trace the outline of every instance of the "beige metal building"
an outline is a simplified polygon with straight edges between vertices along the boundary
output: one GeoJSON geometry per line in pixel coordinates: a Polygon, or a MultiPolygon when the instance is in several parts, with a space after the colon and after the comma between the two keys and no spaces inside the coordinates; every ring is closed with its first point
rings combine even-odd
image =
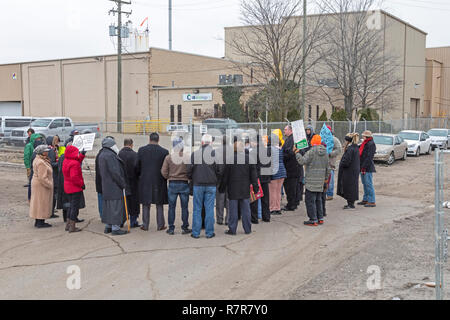
{"type": "MultiPolygon", "coordinates": [[[[384,54],[397,57],[397,76],[401,83],[397,88],[397,92],[393,95],[396,99],[391,109],[385,111],[384,118],[391,119],[398,119],[425,116],[424,104],[425,94],[425,55],[426,39],[427,33],[400,19],[384,11],[380,11],[380,19],[379,24],[383,31],[383,40],[384,54]]],[[[332,107],[326,97],[320,95],[320,90],[317,90],[317,83],[309,81],[307,107],[307,115],[314,120],[326,109],[328,116],[331,116],[332,107]]],[[[225,57],[229,59],[244,62],[249,62],[247,57],[242,56],[235,50],[234,41],[244,38],[239,35],[246,32],[248,38],[252,38],[251,33],[248,26],[235,27],[225,28],[225,57]]],[[[317,19],[328,19],[330,15],[311,15],[307,17],[307,24],[315,25],[317,19]]],[[[343,98],[341,104],[334,107],[344,107],[343,98]]],[[[300,38],[302,35],[302,30],[299,28],[298,33],[300,38]]],[[[296,17],[298,19],[302,21],[303,17],[296,17]]],[[[379,114],[382,108],[379,106],[379,114]]],[[[300,22],[300,27],[304,23],[300,22]]],[[[337,91],[335,95],[340,95],[337,91]]]]}
{"type": "Polygon", "coordinates": [[[450,47],[440,47],[438,48],[426,48],[426,55],[427,70],[426,79],[426,88],[425,107],[427,116],[438,117],[450,117],[450,47]]]}
{"type": "MultiPolygon", "coordinates": [[[[117,120],[117,55],[106,55],[89,57],[0,65],[0,115],[67,116],[76,121],[94,121],[107,123],[107,130],[113,129],[117,120]]],[[[122,65],[123,85],[122,89],[123,121],[156,120],[164,123],[173,122],[186,122],[198,120],[207,114],[216,115],[223,104],[218,77],[228,75],[235,76],[234,63],[228,60],[155,48],[150,48],[149,52],[144,52],[122,55],[122,65]]],[[[247,86],[244,77],[239,81],[242,86],[247,86]]]]}

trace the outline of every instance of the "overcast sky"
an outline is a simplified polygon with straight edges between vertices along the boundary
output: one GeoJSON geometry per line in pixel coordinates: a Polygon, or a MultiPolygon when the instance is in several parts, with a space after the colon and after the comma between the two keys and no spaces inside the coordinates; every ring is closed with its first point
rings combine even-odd
{"type": "MultiPolygon", "coordinates": [[[[108,26],[118,18],[108,15],[108,11],[114,7],[114,3],[108,0],[15,0],[11,1],[1,0],[0,19],[1,30],[0,35],[0,64],[18,62],[109,54],[113,54],[115,50],[108,33],[108,26]]],[[[224,27],[240,25],[240,0],[173,0],[173,50],[182,51],[218,57],[224,56],[224,27]]],[[[386,0],[383,9],[428,33],[427,47],[450,46],[450,0],[386,0]]],[[[168,48],[168,0],[132,0],[132,5],[124,6],[124,10],[132,10],[133,12],[129,19],[137,26],[148,16],[149,17],[150,47],[168,48]]]]}

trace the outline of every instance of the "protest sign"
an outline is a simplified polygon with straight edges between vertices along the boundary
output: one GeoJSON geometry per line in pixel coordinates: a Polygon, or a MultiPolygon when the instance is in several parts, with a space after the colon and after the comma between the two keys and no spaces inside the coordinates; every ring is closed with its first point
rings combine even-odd
{"type": "Polygon", "coordinates": [[[95,133],[91,133],[91,134],[78,135],[74,136],[74,139],[72,145],[78,148],[80,150],[78,151],[86,150],[84,151],[89,151],[93,150],[93,147],[95,139],[95,133]]]}
{"type": "Polygon", "coordinates": [[[321,130],[320,135],[323,143],[324,142],[326,144],[327,148],[327,154],[330,154],[332,151],[334,147],[334,141],[332,132],[328,128],[326,125],[327,124],[324,124],[321,130]]]}
{"type": "Polygon", "coordinates": [[[297,149],[303,149],[308,147],[308,144],[305,130],[303,120],[299,120],[291,123],[292,126],[294,142],[296,145],[297,149]]]}

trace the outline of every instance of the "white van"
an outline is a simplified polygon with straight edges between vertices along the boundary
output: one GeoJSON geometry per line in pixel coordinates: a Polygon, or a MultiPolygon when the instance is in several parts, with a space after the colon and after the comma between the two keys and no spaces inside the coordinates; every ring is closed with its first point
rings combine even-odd
{"type": "Polygon", "coordinates": [[[35,118],[34,117],[24,116],[0,116],[0,143],[3,143],[10,144],[10,139],[12,130],[22,127],[29,127],[31,123],[35,118]]]}

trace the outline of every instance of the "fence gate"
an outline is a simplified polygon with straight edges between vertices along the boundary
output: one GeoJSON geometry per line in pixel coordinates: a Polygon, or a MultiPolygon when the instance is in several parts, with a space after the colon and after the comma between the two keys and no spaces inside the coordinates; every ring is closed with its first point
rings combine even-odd
{"type": "Polygon", "coordinates": [[[440,300],[444,299],[444,269],[448,256],[448,229],[445,229],[444,218],[444,163],[445,154],[450,154],[450,151],[437,148],[435,151],[435,277],[436,299],[440,300]]]}

